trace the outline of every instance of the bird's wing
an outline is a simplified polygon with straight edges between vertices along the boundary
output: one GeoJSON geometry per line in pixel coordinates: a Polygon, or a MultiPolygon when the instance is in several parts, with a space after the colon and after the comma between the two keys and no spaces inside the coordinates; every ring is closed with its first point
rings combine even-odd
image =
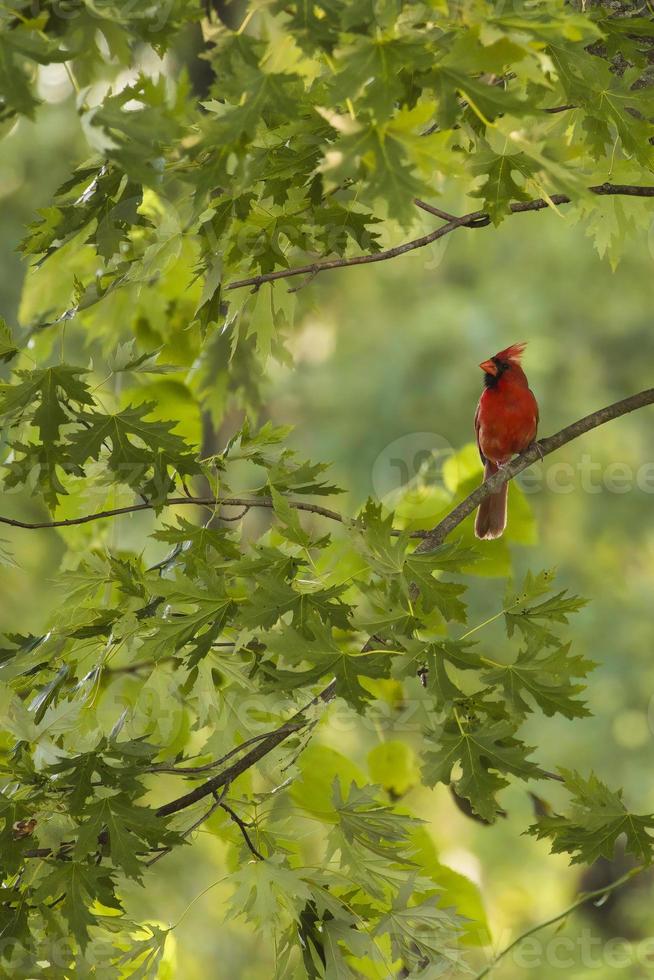
{"type": "Polygon", "coordinates": [[[531,389],[529,389],[531,395],[533,400],[535,417],[535,421],[536,433],[537,431],[540,420],[539,413],[539,408],[538,403],[531,389]]]}
{"type": "Polygon", "coordinates": [[[479,452],[482,463],[485,465],[487,460],[481,450],[479,439],[480,420],[481,402],[481,398],[476,408],[474,423],[475,427],[476,439],[479,452]]]}

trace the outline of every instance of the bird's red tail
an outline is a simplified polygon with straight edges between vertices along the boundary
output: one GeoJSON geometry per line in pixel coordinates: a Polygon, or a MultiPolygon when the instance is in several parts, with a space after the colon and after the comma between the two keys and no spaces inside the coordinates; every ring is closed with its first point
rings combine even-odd
{"type": "MultiPolygon", "coordinates": [[[[500,537],[505,530],[507,519],[507,499],[508,483],[505,483],[497,493],[488,495],[481,503],[478,510],[475,523],[475,535],[481,539],[494,539],[500,537]]],[[[487,459],[484,470],[484,481],[498,471],[498,467],[487,459]]]]}

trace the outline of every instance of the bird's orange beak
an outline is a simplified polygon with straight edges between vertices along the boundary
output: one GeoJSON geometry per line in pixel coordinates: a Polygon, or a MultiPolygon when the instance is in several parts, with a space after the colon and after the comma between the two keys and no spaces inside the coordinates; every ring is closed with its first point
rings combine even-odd
{"type": "Polygon", "coordinates": [[[479,366],[484,373],[489,374],[493,376],[497,376],[497,366],[491,358],[479,364],[479,366]]]}

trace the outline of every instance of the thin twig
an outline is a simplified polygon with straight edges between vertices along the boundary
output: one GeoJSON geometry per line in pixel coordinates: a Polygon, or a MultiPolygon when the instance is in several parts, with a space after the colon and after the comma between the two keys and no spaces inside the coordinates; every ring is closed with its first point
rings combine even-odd
{"type": "Polygon", "coordinates": [[[456,220],[456,216],[424,201],[415,197],[414,203],[417,207],[426,212],[442,219],[448,222],[456,220]]]}
{"type": "MultiPolygon", "coordinates": [[[[28,522],[8,517],[0,516],[0,524],[31,530],[59,528],[82,525],[97,520],[165,507],[178,506],[239,506],[246,508],[258,507],[272,509],[274,505],[271,496],[259,496],[250,498],[236,497],[214,497],[208,496],[184,497],[170,497],[156,503],[150,502],[135,504],[101,511],[74,518],[39,522],[28,522]]],[[[352,523],[351,519],[345,517],[339,513],[319,505],[303,501],[288,499],[288,504],[294,509],[314,513],[343,524],[352,523]]]]}
{"type": "Polygon", "coordinates": [[[310,284],[319,272],[319,269],[315,268],[310,273],[301,283],[295,286],[288,289],[288,292],[292,294],[298,292],[310,284]]]}
{"type": "Polygon", "coordinates": [[[556,114],[578,108],[575,104],[564,104],[556,106],[547,108],[544,111],[549,114],[556,114]]]}
{"type": "Polygon", "coordinates": [[[245,823],[233,809],[226,803],[221,802],[218,805],[224,810],[226,811],[234,823],[236,823],[240,830],[247,846],[253,855],[257,857],[260,860],[265,860],[264,856],[257,850],[250,837],[245,823]]]}
{"type": "Polygon", "coordinates": [[[155,660],[153,659],[134,662],[123,666],[102,666],[102,672],[112,674],[132,674],[149,668],[153,668],[163,663],[174,661],[176,658],[172,656],[165,656],[155,660]]]}
{"type": "MultiPolygon", "coordinates": [[[[229,788],[229,784],[226,784],[221,794],[216,796],[214,801],[210,808],[188,828],[180,835],[186,839],[190,834],[210,818],[217,809],[224,806],[223,801],[226,794],[229,788]]],[[[172,851],[172,847],[165,847],[156,855],[144,864],[149,868],[162,858],[172,851]]]]}
{"type": "Polygon", "coordinates": [[[226,522],[238,522],[244,519],[250,509],[250,505],[244,507],[242,511],[238,514],[233,516],[226,516],[220,513],[215,516],[220,520],[226,522]]]}
{"type": "MultiPolygon", "coordinates": [[[[245,749],[278,733],[281,729],[276,730],[259,734],[254,736],[240,744],[222,757],[211,762],[197,767],[176,767],[163,764],[151,766],[146,771],[153,773],[158,772],[181,775],[192,775],[202,773],[214,769],[223,764],[245,749]]],[[[289,734],[297,730],[295,727],[289,734]]]]}
{"type": "Polygon", "coordinates": [[[520,935],[496,955],[489,964],[476,974],[474,980],[480,980],[489,975],[498,963],[503,959],[517,946],[530,936],[560,921],[580,907],[593,900],[605,897],[650,866],[645,864],[632,869],[609,885],[587,893],[583,893],[570,905],[560,913],[530,928],[520,935]]]}

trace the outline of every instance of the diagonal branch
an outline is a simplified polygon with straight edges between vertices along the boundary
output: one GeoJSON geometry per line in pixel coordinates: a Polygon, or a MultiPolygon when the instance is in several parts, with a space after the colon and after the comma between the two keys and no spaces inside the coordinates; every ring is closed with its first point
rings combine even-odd
{"type": "MultiPolygon", "coordinates": [[[[235,281],[225,285],[226,291],[251,286],[254,292],[265,283],[297,276],[308,276],[309,281],[322,272],[345,267],[375,263],[392,259],[411,251],[426,247],[461,227],[486,227],[490,222],[490,217],[485,211],[479,210],[457,217],[416,198],[415,205],[428,213],[446,220],[446,224],[429,234],[382,251],[352,257],[325,260],[263,274],[235,281]]],[[[587,188],[591,193],[601,196],[624,196],[644,198],[654,198],[654,186],[615,184],[607,182],[587,188]]],[[[509,209],[511,214],[540,211],[551,207],[572,203],[572,199],[564,194],[554,194],[549,197],[511,203],[509,209]]]]}
{"type": "Polygon", "coordinates": [[[229,815],[231,819],[239,828],[246,844],[248,848],[255,857],[260,860],[265,860],[265,858],[253,843],[248,831],[246,823],[236,812],[231,806],[224,802],[222,802],[218,805],[229,815]]]}
{"type": "Polygon", "coordinates": [[[422,553],[431,551],[440,546],[448,535],[467,517],[474,512],[485,497],[498,491],[501,486],[512,479],[533,463],[589,431],[597,427],[647,405],[654,404],[654,388],[650,388],[628,397],[596,411],[569,425],[558,432],[533,444],[524,452],[484,482],[462,501],[428,532],[416,550],[422,553]]]}
{"type": "Polygon", "coordinates": [[[458,228],[467,226],[485,215],[481,210],[458,218],[454,217],[440,228],[429,234],[383,251],[347,258],[332,259],[264,274],[228,283],[224,288],[230,291],[252,285],[256,291],[262,284],[301,275],[314,277],[321,272],[339,268],[375,263],[395,258],[408,252],[428,246],[458,228]]]}

